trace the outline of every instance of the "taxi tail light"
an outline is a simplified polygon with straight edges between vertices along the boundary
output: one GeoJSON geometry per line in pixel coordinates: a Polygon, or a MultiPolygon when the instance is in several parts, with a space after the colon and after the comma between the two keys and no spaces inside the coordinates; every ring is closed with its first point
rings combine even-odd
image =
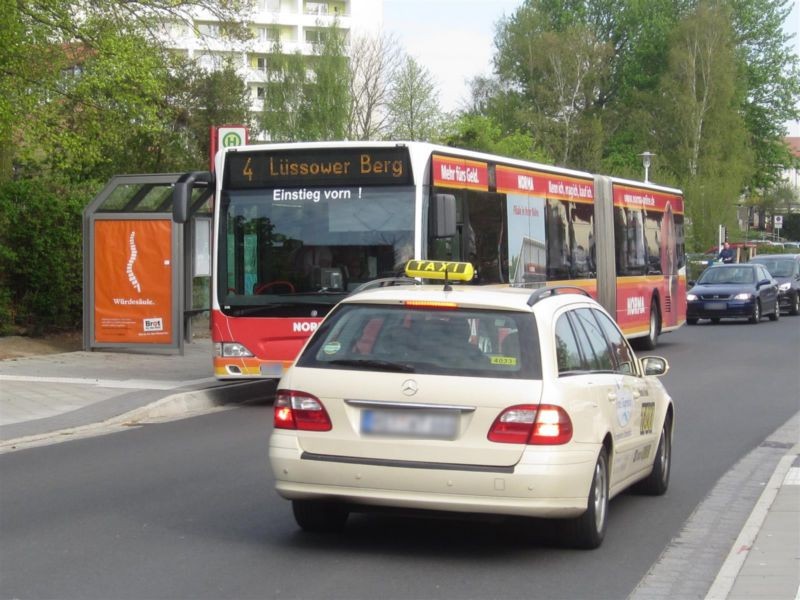
{"type": "Polygon", "coordinates": [[[303,392],[282,389],[277,391],[274,403],[274,428],[279,429],[289,429],[307,431],[328,431],[332,429],[332,424],[328,414],[321,402],[313,395],[303,392]]]}
{"type": "Polygon", "coordinates": [[[537,445],[558,445],[567,443],[572,439],[573,429],[571,420],[566,412],[562,407],[552,405],[542,404],[540,405],[518,405],[507,408],[496,418],[487,436],[490,441],[501,443],[507,443],[537,445]]]}

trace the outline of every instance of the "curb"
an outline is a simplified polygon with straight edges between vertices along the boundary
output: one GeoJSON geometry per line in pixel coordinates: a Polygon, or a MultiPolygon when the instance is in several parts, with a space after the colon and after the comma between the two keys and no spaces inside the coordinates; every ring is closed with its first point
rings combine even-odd
{"type": "Polygon", "coordinates": [[[725,600],[731,592],[754,543],[773,503],[788,473],[800,451],[800,445],[795,445],[780,461],[747,520],[706,595],[704,600],[725,600]]]}
{"type": "Polygon", "coordinates": [[[0,454],[67,441],[102,435],[151,422],[160,422],[196,416],[218,410],[225,410],[235,405],[262,400],[271,400],[278,382],[273,380],[251,380],[224,384],[213,387],[181,391],[156,400],[145,405],[95,423],[91,423],[0,441],[0,454]]]}

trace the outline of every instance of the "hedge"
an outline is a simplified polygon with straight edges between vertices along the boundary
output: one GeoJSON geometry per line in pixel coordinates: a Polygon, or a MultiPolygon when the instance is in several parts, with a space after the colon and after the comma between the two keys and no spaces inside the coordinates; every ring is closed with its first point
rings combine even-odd
{"type": "Polygon", "coordinates": [[[0,184],[0,334],[21,333],[40,335],[49,331],[80,329],[82,314],[82,211],[99,187],[96,183],[60,185],[46,180],[20,180],[0,184]]]}

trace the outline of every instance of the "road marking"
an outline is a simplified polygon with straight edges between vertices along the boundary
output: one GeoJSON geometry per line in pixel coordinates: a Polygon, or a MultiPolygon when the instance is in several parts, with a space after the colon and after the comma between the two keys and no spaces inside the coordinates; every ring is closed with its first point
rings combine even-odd
{"type": "Polygon", "coordinates": [[[789,469],[789,470],[784,480],[783,485],[800,485],[800,467],[793,467],[789,469]]]}
{"type": "Polygon", "coordinates": [[[19,382],[83,385],[117,389],[137,389],[170,390],[186,386],[216,381],[214,377],[182,381],[172,381],[137,379],[118,380],[108,379],[86,378],[56,377],[30,376],[0,375],[0,381],[19,382]]]}

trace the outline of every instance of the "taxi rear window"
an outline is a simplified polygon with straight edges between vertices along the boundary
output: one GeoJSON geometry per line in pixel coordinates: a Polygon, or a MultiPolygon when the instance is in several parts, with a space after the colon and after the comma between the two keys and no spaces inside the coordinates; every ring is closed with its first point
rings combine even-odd
{"type": "Polygon", "coordinates": [[[492,377],[530,379],[541,379],[541,365],[538,340],[533,314],[510,311],[414,308],[369,304],[341,304],[322,324],[298,360],[298,366],[308,367],[454,375],[472,377],[492,377]]]}

